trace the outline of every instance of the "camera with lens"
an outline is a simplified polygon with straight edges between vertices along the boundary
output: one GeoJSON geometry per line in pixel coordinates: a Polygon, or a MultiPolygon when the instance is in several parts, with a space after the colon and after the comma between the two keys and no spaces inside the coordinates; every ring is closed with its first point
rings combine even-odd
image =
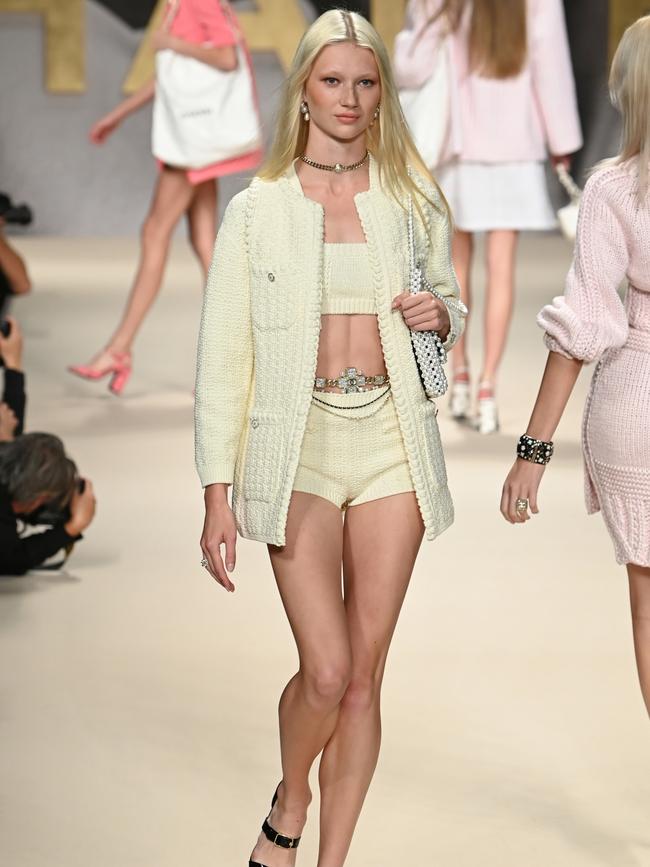
{"type": "Polygon", "coordinates": [[[20,204],[13,203],[11,199],[6,193],[0,192],[0,217],[5,223],[25,226],[30,225],[33,219],[33,213],[30,207],[24,203],[20,204]]]}

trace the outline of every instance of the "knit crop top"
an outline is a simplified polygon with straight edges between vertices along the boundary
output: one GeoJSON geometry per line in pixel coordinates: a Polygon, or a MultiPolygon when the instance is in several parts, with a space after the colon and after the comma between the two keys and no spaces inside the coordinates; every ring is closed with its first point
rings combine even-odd
{"type": "Polygon", "coordinates": [[[377,314],[372,275],[367,245],[363,243],[324,243],[324,281],[321,314],[377,314]]]}

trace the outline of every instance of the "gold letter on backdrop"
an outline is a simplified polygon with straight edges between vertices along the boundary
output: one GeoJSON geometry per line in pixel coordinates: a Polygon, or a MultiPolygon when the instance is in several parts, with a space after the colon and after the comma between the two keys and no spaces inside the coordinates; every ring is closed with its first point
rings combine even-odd
{"type": "Polygon", "coordinates": [[[371,13],[374,25],[382,37],[389,51],[392,57],[394,41],[397,34],[404,25],[404,21],[406,5],[406,0],[371,0],[371,13]]]}
{"type": "MultiPolygon", "coordinates": [[[[239,18],[251,51],[273,51],[277,53],[284,69],[288,69],[299,40],[306,29],[307,23],[297,0],[257,0],[257,12],[240,12],[239,18]]],[[[150,45],[150,36],[161,24],[167,0],[159,0],[148,26],[146,35],[138,51],[124,84],[125,92],[132,93],[149,80],[154,73],[153,54],[150,45]]],[[[393,0],[383,0],[388,6],[393,0]]]]}
{"type": "Polygon", "coordinates": [[[26,12],[39,13],[43,16],[45,27],[46,60],[45,65],[45,81],[47,89],[55,93],[83,92],[85,88],[85,23],[84,0],[0,0],[0,12],[26,12]]]}
{"type": "Polygon", "coordinates": [[[650,13],[650,4],[649,0],[610,0],[610,57],[612,57],[621,38],[626,28],[632,24],[637,18],[650,13]]]}

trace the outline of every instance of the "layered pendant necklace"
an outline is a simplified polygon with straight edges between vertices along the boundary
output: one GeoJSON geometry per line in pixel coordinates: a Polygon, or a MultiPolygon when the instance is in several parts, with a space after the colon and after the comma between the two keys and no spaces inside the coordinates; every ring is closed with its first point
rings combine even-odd
{"type": "Polygon", "coordinates": [[[369,160],[369,153],[367,150],[365,156],[359,161],[355,163],[347,165],[344,165],[340,163],[333,165],[322,164],[312,160],[303,154],[299,157],[303,162],[312,167],[324,171],[333,172],[338,174],[353,171],[363,166],[369,160]]]}

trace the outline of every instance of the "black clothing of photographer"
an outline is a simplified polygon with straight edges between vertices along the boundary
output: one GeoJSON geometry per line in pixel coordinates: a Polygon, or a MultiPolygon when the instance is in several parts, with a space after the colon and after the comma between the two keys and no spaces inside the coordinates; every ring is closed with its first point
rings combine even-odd
{"type": "Polygon", "coordinates": [[[0,366],[4,367],[4,383],[2,399],[0,406],[0,441],[6,441],[23,434],[25,415],[26,401],[25,376],[22,367],[22,333],[16,320],[12,317],[8,317],[0,323],[0,366]]]}
{"type": "Polygon", "coordinates": [[[12,223],[22,225],[28,225],[32,218],[29,208],[25,205],[15,206],[5,194],[0,193],[0,319],[4,315],[10,298],[15,295],[27,294],[31,288],[31,283],[24,260],[9,243],[2,230],[5,223],[12,223]]]}

